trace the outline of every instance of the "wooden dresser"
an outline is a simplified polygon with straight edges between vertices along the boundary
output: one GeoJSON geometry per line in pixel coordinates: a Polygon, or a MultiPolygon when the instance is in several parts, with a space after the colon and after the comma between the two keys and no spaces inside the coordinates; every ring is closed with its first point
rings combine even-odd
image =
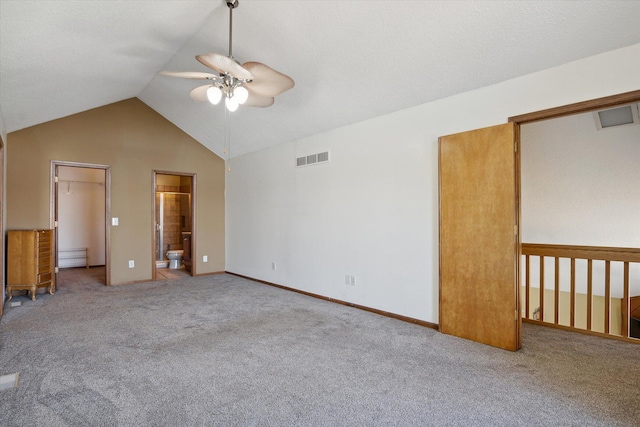
{"type": "Polygon", "coordinates": [[[32,300],[36,300],[36,292],[38,288],[47,287],[50,294],[54,294],[55,286],[53,263],[53,230],[19,230],[17,231],[8,231],[7,242],[7,272],[6,289],[8,296],[8,300],[11,300],[13,290],[28,290],[32,300]]]}

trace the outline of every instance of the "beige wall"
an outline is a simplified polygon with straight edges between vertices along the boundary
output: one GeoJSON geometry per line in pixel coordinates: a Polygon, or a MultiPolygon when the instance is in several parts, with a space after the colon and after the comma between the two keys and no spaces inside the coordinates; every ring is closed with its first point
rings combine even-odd
{"type": "Polygon", "coordinates": [[[150,279],[152,275],[152,233],[153,223],[152,200],[154,193],[152,186],[152,170],[197,174],[197,186],[195,266],[197,274],[225,271],[224,161],[137,99],[133,98],[8,134],[6,150],[7,163],[6,176],[6,229],[50,228],[50,173],[52,160],[110,165],[111,169],[111,217],[119,217],[119,226],[110,227],[111,247],[111,283],[116,284],[150,279]],[[135,260],[135,268],[128,269],[128,260],[135,260]],[[208,255],[209,263],[202,263],[202,255],[208,255]]]}

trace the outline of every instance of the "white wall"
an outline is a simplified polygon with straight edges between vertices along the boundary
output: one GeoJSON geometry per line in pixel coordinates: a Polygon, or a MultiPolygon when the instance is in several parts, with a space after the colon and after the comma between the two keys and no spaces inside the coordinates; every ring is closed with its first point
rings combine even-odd
{"type": "Polygon", "coordinates": [[[235,158],[226,182],[226,232],[226,270],[306,291],[434,323],[438,323],[438,263],[437,140],[439,136],[504,123],[510,116],[639,89],[640,44],[373,119],[235,158]],[[295,157],[327,150],[331,152],[331,163],[295,169],[295,157]],[[357,275],[356,287],[344,285],[344,274],[357,275]],[[278,263],[274,272],[271,262],[278,263]]]}
{"type": "MultiPolygon", "coordinates": [[[[640,124],[598,130],[592,112],[566,117],[523,125],[521,129],[521,196],[522,210],[521,229],[523,242],[574,245],[627,247],[640,248],[640,166],[640,124]]],[[[612,268],[612,295],[621,299],[623,293],[622,263],[613,263],[612,268]]],[[[594,291],[596,295],[604,295],[604,264],[599,262],[594,264],[594,291]]],[[[640,265],[632,264],[630,268],[630,295],[640,295],[640,265]]],[[[577,262],[577,292],[586,293],[586,262],[577,262]]],[[[569,260],[561,260],[561,290],[570,290],[569,260]]],[[[545,262],[545,288],[553,287],[554,268],[552,258],[545,262]]],[[[531,283],[538,288],[538,259],[531,259],[531,283]]]]}
{"type": "MultiPolygon", "coordinates": [[[[105,171],[101,169],[93,169],[73,167],[59,167],[58,174],[59,178],[58,193],[58,250],[74,248],[89,248],[90,266],[105,265],[105,171]]],[[[64,267],[63,255],[59,253],[59,266],[64,267]]]]}
{"type": "Polygon", "coordinates": [[[640,247],[640,124],[597,130],[592,112],[528,124],[521,126],[522,242],[602,246],[640,247]]]}

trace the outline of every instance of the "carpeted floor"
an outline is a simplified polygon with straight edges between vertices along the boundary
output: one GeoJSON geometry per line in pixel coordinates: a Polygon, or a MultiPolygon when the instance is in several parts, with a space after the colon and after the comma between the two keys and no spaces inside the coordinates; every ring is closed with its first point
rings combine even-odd
{"type": "Polygon", "coordinates": [[[444,335],[433,330],[226,275],[178,279],[111,287],[101,286],[97,277],[64,281],[56,295],[39,294],[35,303],[20,295],[21,307],[8,307],[0,323],[0,375],[19,373],[19,387],[0,392],[0,426],[92,426],[96,425],[147,426],[320,426],[531,425],[630,426],[640,424],[640,345],[626,343],[525,324],[522,351],[512,353],[444,335]]]}

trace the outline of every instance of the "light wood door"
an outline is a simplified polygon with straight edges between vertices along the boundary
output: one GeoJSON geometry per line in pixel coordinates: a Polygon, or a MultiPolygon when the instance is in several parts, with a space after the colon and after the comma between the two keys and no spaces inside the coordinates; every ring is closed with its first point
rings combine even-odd
{"type": "Polygon", "coordinates": [[[514,351],[520,348],[520,318],[518,308],[518,285],[519,243],[518,230],[519,208],[519,155],[517,151],[518,127],[513,122],[508,124],[441,137],[439,141],[440,251],[440,328],[441,332],[501,348],[514,351]]]}

